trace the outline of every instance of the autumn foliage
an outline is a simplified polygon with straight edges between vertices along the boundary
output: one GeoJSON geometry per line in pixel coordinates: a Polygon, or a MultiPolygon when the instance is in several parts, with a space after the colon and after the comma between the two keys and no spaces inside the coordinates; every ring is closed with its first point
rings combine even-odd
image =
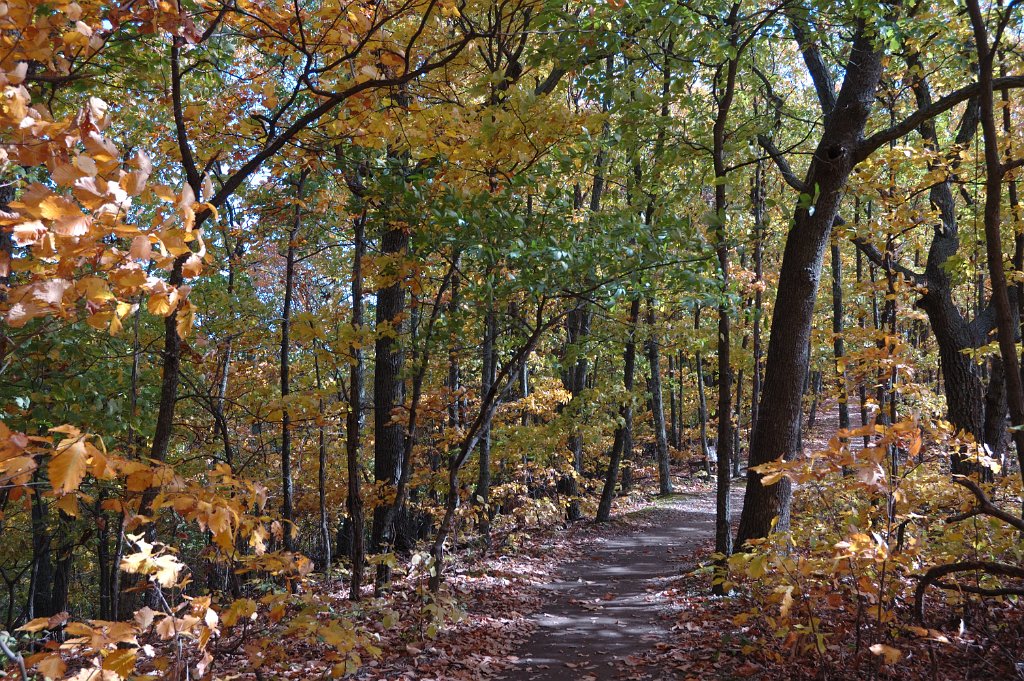
{"type": "MultiPolygon", "coordinates": [[[[980,649],[979,679],[1020,673],[1024,403],[1018,349],[1024,298],[1020,19],[1017,4],[727,2],[410,0],[127,2],[0,0],[0,676],[43,679],[282,678],[287,673],[389,677],[399,662],[473,617],[468,596],[519,611],[538,606],[509,563],[539,579],[553,576],[536,541],[591,516],[602,521],[682,482],[716,495],[715,551],[689,577],[717,596],[699,604],[731,636],[722,649],[738,674],[778,674],[796,659],[808,676],[940,678],[937,659],[958,670],[980,649]],[[745,502],[736,528],[730,490],[746,475],[745,502]]],[[[660,649],[676,663],[689,644],[679,640],[660,649]]]]}

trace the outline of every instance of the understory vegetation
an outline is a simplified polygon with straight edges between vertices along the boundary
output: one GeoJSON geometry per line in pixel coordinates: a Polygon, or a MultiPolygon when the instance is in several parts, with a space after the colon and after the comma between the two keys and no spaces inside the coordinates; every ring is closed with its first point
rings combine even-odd
{"type": "Polygon", "coordinates": [[[1020,346],[1024,304],[1024,217],[1019,184],[1024,161],[1024,14],[1017,0],[806,0],[382,0],[0,1],[0,678],[66,679],[491,678],[509,665],[542,601],[536,590],[607,531],[629,532],[632,512],[681,491],[714,502],[714,530],[686,573],[657,596],[681,615],[669,638],[630,662],[636,673],[765,678],[1023,678],[1024,389],[1020,346]]]}

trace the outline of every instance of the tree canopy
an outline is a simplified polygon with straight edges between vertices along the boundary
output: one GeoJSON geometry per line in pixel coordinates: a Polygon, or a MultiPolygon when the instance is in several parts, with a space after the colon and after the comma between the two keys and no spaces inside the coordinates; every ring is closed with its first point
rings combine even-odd
{"type": "Polygon", "coordinates": [[[593,519],[599,522],[682,488],[715,497],[714,553],[700,553],[702,587],[729,599],[701,606],[744,642],[736,665],[807,660],[808,675],[856,679],[866,667],[925,679],[916,659],[947,660],[952,674],[982,646],[985,659],[974,678],[1009,678],[1022,664],[1024,393],[1019,343],[1024,322],[1024,216],[1017,183],[1024,161],[1024,16],[1018,2],[543,0],[161,0],[154,2],[0,0],[0,578],[0,674],[26,679],[285,678],[300,645],[328,677],[368,675],[397,643],[440,637],[462,616],[462,592],[451,584],[490,556],[527,554],[517,542],[593,519]]]}

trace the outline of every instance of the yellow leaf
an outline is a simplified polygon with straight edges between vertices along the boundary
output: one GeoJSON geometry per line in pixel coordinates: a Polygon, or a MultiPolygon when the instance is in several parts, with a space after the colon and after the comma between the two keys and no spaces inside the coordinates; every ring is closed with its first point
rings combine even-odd
{"type": "Polygon", "coordinates": [[[193,254],[188,257],[182,267],[182,273],[185,278],[193,278],[199,276],[202,271],[202,261],[197,255],[193,254]]]}
{"type": "Polygon", "coordinates": [[[874,654],[882,657],[885,664],[889,665],[894,664],[902,657],[902,653],[900,650],[887,645],[878,643],[870,646],[870,651],[874,654]]]}
{"type": "Polygon", "coordinates": [[[135,260],[142,261],[148,261],[151,255],[152,249],[152,245],[148,236],[140,235],[133,238],[129,252],[129,257],[135,260]]]}
{"type": "Polygon", "coordinates": [[[103,670],[113,671],[121,678],[126,678],[131,674],[134,669],[136,660],[136,649],[126,648],[114,650],[104,658],[102,665],[103,670]]]}
{"type": "Polygon", "coordinates": [[[179,337],[183,338],[187,337],[192,328],[194,323],[195,309],[190,302],[185,301],[181,306],[178,312],[176,327],[179,337]]]}
{"type": "Polygon", "coordinates": [[[67,446],[62,448],[51,460],[48,469],[51,486],[60,495],[66,494],[77,489],[84,478],[87,468],[88,453],[83,439],[77,439],[67,446]]]}
{"type": "Polygon", "coordinates": [[[66,494],[58,499],[56,503],[57,508],[73,518],[78,516],[78,499],[76,494],[66,494]]]}
{"type": "Polygon", "coordinates": [[[175,635],[175,624],[173,616],[166,616],[157,624],[156,631],[162,640],[167,640],[171,638],[175,635]]]}
{"type": "Polygon", "coordinates": [[[57,627],[63,624],[68,619],[69,615],[66,611],[49,617],[41,617],[33,619],[17,629],[16,631],[23,631],[33,633],[57,627]]]}
{"type": "Polygon", "coordinates": [[[794,601],[792,593],[793,595],[794,586],[788,586],[782,589],[782,600],[780,608],[780,616],[784,618],[788,617],[794,601]]]}
{"type": "Polygon", "coordinates": [[[55,220],[66,217],[80,215],[81,211],[75,203],[64,197],[56,194],[51,194],[41,201],[39,208],[42,217],[46,219],[55,220]]]}
{"type": "Polygon", "coordinates": [[[11,483],[18,485],[26,483],[37,466],[35,460],[28,456],[17,456],[0,462],[0,483],[11,483]]]}
{"type": "Polygon", "coordinates": [[[164,185],[154,185],[152,190],[157,196],[160,199],[167,202],[172,202],[176,201],[177,197],[176,193],[171,188],[164,185]]]}
{"type": "Polygon", "coordinates": [[[51,227],[51,231],[58,236],[71,237],[78,237],[87,235],[92,224],[92,218],[79,212],[77,215],[66,216],[53,221],[51,227]]]}

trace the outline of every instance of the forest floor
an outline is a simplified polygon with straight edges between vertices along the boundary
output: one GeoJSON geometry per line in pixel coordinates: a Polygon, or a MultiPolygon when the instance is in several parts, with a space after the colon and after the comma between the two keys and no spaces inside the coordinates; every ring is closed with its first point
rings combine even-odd
{"type": "MultiPolygon", "coordinates": [[[[652,484],[653,471],[640,470],[637,492],[617,501],[611,522],[601,523],[586,520],[563,527],[546,526],[495,539],[493,550],[486,556],[462,554],[446,581],[448,590],[465,610],[462,617],[442,628],[434,639],[417,638],[407,627],[405,640],[391,640],[393,631],[381,631],[383,658],[369,663],[355,677],[362,680],[468,681],[569,679],[581,681],[675,678],[653,675],[646,665],[654,660],[659,649],[666,650],[683,607],[673,595],[670,585],[705,560],[713,547],[715,507],[713,478],[677,478],[677,494],[660,498],[642,486],[652,484]]],[[[734,481],[733,510],[736,518],[742,501],[743,479],[734,481]]],[[[414,597],[409,596],[409,618],[415,618],[414,597]]]]}
{"type": "MultiPolygon", "coordinates": [[[[488,552],[472,549],[454,553],[446,589],[463,614],[454,621],[448,619],[433,637],[424,638],[414,627],[380,629],[382,657],[367,664],[356,676],[361,681],[548,681],[662,681],[814,679],[1010,679],[1021,635],[958,637],[952,633],[946,642],[901,640],[907,659],[897,667],[881,666],[878,656],[857,649],[859,654],[820,664],[798,656],[770,631],[737,624],[765,606],[742,589],[725,598],[711,594],[708,566],[714,548],[715,480],[706,476],[676,477],[676,494],[662,498],[653,493],[655,471],[641,467],[635,492],[617,500],[610,523],[583,521],[569,525],[535,520],[506,533],[497,533],[488,552]],[[1007,646],[1006,655],[991,654],[995,644],[1007,646]]],[[[803,439],[806,452],[824,448],[839,426],[835,402],[826,402],[803,439]]],[[[741,509],[745,479],[733,479],[732,500],[733,531],[741,509]]],[[[825,609],[835,632],[851,632],[848,614],[825,609]]],[[[401,619],[416,620],[419,598],[409,591],[401,619]]],[[[854,422],[859,423],[859,405],[850,406],[854,422]]],[[[1017,612],[1009,622],[1021,621],[1017,612]]]]}
{"type": "MultiPolygon", "coordinates": [[[[682,607],[665,595],[676,578],[696,567],[695,553],[714,537],[715,501],[710,489],[658,498],[651,504],[621,519],[611,532],[596,536],[581,559],[562,565],[558,580],[540,588],[546,599],[543,609],[530,619],[536,630],[520,649],[513,665],[501,678],[510,681],[538,681],[572,678],[582,681],[665,678],[645,668],[643,655],[667,640],[682,607]]],[[[733,489],[733,509],[740,509],[743,487],[733,489]]]]}

